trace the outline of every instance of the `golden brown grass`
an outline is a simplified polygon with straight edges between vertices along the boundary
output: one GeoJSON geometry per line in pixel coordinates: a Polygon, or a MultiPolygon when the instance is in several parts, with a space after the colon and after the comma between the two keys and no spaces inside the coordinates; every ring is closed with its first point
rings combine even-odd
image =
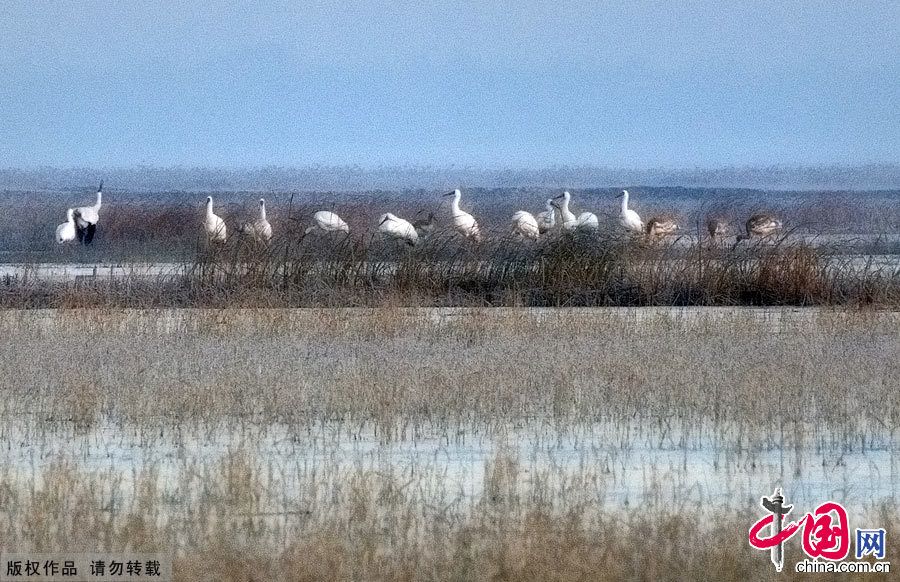
{"type": "MultiPolygon", "coordinates": [[[[175,509],[157,487],[158,475],[137,473],[130,497],[119,485],[96,475],[79,473],[64,464],[49,466],[32,492],[15,484],[8,475],[0,477],[2,495],[0,551],[67,552],[171,552],[175,546],[175,580],[245,581],[250,580],[624,580],[773,580],[803,578],[792,571],[793,563],[802,558],[798,539],[786,544],[786,572],[776,576],[767,553],[750,549],[746,532],[760,512],[727,510],[711,512],[623,507],[607,510],[583,504],[542,504],[527,500],[513,501],[502,496],[503,489],[522,476],[492,474],[479,496],[483,504],[465,515],[436,513],[402,490],[404,485],[371,473],[360,472],[347,478],[345,488],[328,503],[289,514],[287,531],[254,504],[260,486],[254,482],[253,463],[228,457],[213,469],[216,477],[205,482],[211,489],[185,509],[175,509]]],[[[887,528],[887,556],[896,556],[899,516],[895,506],[883,505],[865,514],[852,514],[855,523],[878,523],[887,528]]],[[[837,579],[867,579],[871,576],[842,575],[837,579]]]]}
{"type": "Polygon", "coordinates": [[[869,425],[868,418],[896,411],[900,365],[892,355],[897,349],[897,312],[719,308],[713,309],[391,309],[69,310],[1,311],[0,324],[6,341],[0,346],[0,387],[10,398],[0,408],[12,412],[23,405],[41,415],[89,422],[98,412],[130,418],[205,417],[216,419],[223,415],[304,421],[325,416],[380,418],[386,413],[440,418],[559,414],[578,419],[652,416],[653,402],[700,420],[714,416],[720,420],[766,421],[765,413],[751,405],[776,390],[795,402],[801,420],[815,422],[822,401],[841,411],[836,420],[869,425]]]}
{"type": "MultiPolygon", "coordinates": [[[[710,447],[708,472],[752,485],[754,496],[770,492],[768,480],[753,468],[770,450],[784,457],[784,475],[840,472],[841,459],[872,449],[896,464],[895,430],[900,418],[897,312],[874,311],[726,309],[390,309],[293,310],[44,310],[0,312],[0,394],[0,443],[6,462],[0,472],[0,551],[175,551],[178,580],[775,580],[767,554],[749,548],[746,530],[759,516],[751,496],[696,504],[696,475],[678,467],[643,465],[649,476],[644,497],[613,503],[632,449],[674,450],[686,456],[710,447]],[[437,454],[482,442],[497,443],[468,492],[455,490],[440,458],[422,463],[388,455],[399,447],[415,448],[435,438],[447,443],[437,454]],[[544,465],[529,460],[565,438],[581,444],[573,462],[544,465]],[[371,444],[374,456],[354,457],[337,443],[371,444]],[[286,452],[276,463],[259,443],[273,441],[286,452]],[[774,415],[758,403],[777,397],[786,405],[774,415]]],[[[888,556],[896,554],[898,508],[890,497],[857,499],[853,522],[888,527],[888,556]]],[[[798,544],[791,543],[787,565],[801,557],[798,544]]]]}
{"type": "Polygon", "coordinates": [[[153,276],[94,277],[76,281],[50,281],[22,276],[0,281],[0,306],[19,308],[60,307],[177,307],[530,306],[646,306],[669,305],[725,306],[738,305],[836,305],[894,307],[900,306],[900,267],[885,260],[817,246],[789,236],[732,246],[703,243],[686,245],[678,239],[653,242],[603,235],[556,235],[538,243],[520,244],[505,237],[472,246],[450,233],[439,233],[415,248],[351,236],[303,236],[301,224],[290,224],[269,247],[235,237],[225,247],[199,247],[191,259],[179,265],[177,274],[153,276]]]}

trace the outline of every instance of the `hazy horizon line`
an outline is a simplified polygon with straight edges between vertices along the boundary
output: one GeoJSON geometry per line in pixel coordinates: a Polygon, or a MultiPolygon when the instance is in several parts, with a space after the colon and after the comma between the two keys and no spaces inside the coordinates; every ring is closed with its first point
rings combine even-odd
{"type": "Polygon", "coordinates": [[[550,165],[543,167],[493,167],[489,166],[409,164],[379,165],[342,164],[215,166],[189,165],[142,165],[95,167],[85,166],[62,167],[46,165],[42,166],[0,168],[0,190],[62,190],[85,187],[103,179],[110,188],[144,191],[343,190],[350,191],[443,188],[447,187],[492,188],[538,187],[543,188],[596,188],[620,186],[781,189],[900,189],[900,163],[869,163],[864,164],[756,165],[734,165],[707,167],[670,167],[624,168],[590,165],[550,165]]]}

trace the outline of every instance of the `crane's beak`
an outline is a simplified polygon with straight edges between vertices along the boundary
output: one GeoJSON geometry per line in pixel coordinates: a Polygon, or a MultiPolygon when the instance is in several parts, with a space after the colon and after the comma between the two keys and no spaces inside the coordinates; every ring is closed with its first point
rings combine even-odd
{"type": "Polygon", "coordinates": [[[559,207],[558,203],[555,200],[551,202],[551,204],[553,207],[558,209],[559,207]]]}
{"type": "Polygon", "coordinates": [[[389,217],[385,217],[379,222],[379,226],[380,226],[389,220],[389,217]]]}
{"type": "Polygon", "coordinates": [[[455,191],[452,191],[445,194],[443,194],[443,197],[453,196],[455,193],[455,191]]]}
{"type": "Polygon", "coordinates": [[[565,197],[564,193],[553,198],[553,200],[559,200],[564,198],[565,197]]]}

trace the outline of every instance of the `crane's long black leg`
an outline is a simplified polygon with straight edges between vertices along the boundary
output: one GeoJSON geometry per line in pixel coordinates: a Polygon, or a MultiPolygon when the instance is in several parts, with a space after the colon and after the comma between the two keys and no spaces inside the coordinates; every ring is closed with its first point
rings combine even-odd
{"type": "Polygon", "coordinates": [[[96,228],[96,224],[88,224],[85,235],[84,240],[84,244],[91,244],[95,234],[96,228]]]}

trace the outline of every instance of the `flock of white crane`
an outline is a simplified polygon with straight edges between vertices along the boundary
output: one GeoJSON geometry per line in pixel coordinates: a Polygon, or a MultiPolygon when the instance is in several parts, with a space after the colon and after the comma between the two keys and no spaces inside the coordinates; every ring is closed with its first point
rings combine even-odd
{"type": "MultiPolygon", "coordinates": [[[[511,218],[512,233],[522,240],[536,240],[559,225],[563,231],[595,231],[600,228],[597,216],[589,211],[576,215],[570,208],[571,194],[567,191],[560,195],[547,200],[545,210],[535,215],[525,211],[516,211],[511,218]]],[[[61,244],[77,240],[83,244],[91,244],[96,231],[102,202],[102,180],[93,205],[67,209],[67,221],[56,228],[56,241],[61,244]]],[[[657,237],[675,234],[680,230],[677,221],[668,217],[655,217],[645,222],[629,205],[629,192],[624,190],[617,196],[621,198],[619,224],[628,233],[657,237]]],[[[427,219],[410,222],[391,213],[386,213],[379,216],[377,229],[384,236],[413,246],[435,230],[435,220],[432,212],[427,219]]],[[[478,242],[482,240],[482,234],[476,219],[460,207],[462,192],[457,189],[443,196],[452,197],[451,212],[453,228],[465,238],[478,242]]],[[[769,213],[759,213],[751,216],[745,223],[745,232],[737,234],[736,241],[772,235],[782,228],[781,220],[769,213]]],[[[268,243],[273,235],[273,229],[267,218],[265,199],[259,199],[259,217],[238,226],[238,232],[262,243],[268,243]]],[[[349,225],[333,211],[318,211],[313,216],[313,224],[305,230],[306,234],[317,232],[350,234],[349,225]]],[[[224,243],[227,239],[228,228],[224,220],[213,212],[213,198],[207,196],[203,230],[209,242],[224,243]]],[[[706,223],[709,234],[713,240],[728,236],[729,224],[723,219],[712,218],[706,223]]]]}
{"type": "Polygon", "coordinates": [[[99,213],[102,203],[102,193],[103,183],[101,180],[96,196],[95,205],[67,209],[67,221],[59,225],[56,230],[56,240],[60,244],[77,240],[83,244],[90,244],[94,237],[99,219],[99,213]]]}

